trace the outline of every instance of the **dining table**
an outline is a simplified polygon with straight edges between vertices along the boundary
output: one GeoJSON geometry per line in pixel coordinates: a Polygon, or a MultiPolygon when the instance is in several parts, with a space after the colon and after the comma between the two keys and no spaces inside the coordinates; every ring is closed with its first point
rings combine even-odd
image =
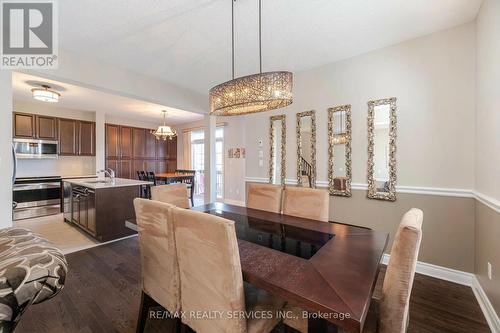
{"type": "MultiPolygon", "coordinates": [[[[349,332],[362,332],[371,302],[379,271],[380,263],[389,238],[387,233],[363,227],[335,222],[325,222],[217,202],[191,208],[193,210],[222,217],[234,221],[243,276],[245,281],[286,301],[289,306],[294,306],[303,310],[308,321],[308,333],[335,332],[338,326],[349,332]]],[[[138,230],[135,221],[128,221],[126,226],[138,230]]]]}

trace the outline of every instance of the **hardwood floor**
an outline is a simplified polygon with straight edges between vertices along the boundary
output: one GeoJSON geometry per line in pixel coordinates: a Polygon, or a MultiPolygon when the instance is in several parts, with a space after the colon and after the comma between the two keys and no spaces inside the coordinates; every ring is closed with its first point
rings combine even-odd
{"type": "MultiPolygon", "coordinates": [[[[137,237],[66,255],[69,265],[69,273],[66,285],[62,292],[53,299],[39,305],[32,305],[24,315],[15,333],[51,332],[60,333],[135,332],[140,299],[140,265],[137,237]]],[[[417,274],[411,300],[409,333],[475,333],[490,332],[484,317],[471,289],[467,287],[417,274]]],[[[169,332],[170,324],[164,320],[148,320],[145,332],[169,332]]],[[[375,293],[379,295],[384,272],[382,269],[375,293]]],[[[279,327],[275,332],[283,332],[279,327]]]]}

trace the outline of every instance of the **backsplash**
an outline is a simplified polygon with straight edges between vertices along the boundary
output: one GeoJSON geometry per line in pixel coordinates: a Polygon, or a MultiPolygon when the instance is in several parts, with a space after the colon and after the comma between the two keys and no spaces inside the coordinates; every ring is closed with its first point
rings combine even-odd
{"type": "Polygon", "coordinates": [[[53,176],[60,176],[64,177],[69,176],[92,175],[96,173],[95,166],[95,157],[65,156],[61,156],[56,159],[18,159],[17,170],[17,177],[53,176]]]}

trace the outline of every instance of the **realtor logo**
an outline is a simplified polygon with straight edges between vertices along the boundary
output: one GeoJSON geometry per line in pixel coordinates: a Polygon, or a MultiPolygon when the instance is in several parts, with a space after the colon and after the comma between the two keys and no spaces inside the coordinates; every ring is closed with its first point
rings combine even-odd
{"type": "Polygon", "coordinates": [[[5,69],[57,69],[57,27],[56,4],[54,0],[33,0],[29,1],[9,0],[0,0],[1,5],[2,31],[1,35],[2,39],[1,44],[2,47],[0,68],[5,69]]]}

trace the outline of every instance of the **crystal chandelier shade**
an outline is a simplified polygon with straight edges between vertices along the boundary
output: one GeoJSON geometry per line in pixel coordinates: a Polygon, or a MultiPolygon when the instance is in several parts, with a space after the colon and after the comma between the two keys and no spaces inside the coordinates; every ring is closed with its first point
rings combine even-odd
{"type": "Polygon", "coordinates": [[[210,91],[209,98],[211,114],[214,115],[226,116],[246,114],[276,109],[290,105],[292,102],[292,86],[293,74],[290,72],[266,72],[238,78],[213,87],[210,91]]]}
{"type": "Polygon", "coordinates": [[[167,139],[172,140],[177,134],[176,130],[166,125],[166,115],[167,111],[164,110],[162,111],[163,115],[163,125],[159,126],[157,130],[152,130],[151,133],[155,136],[157,140],[162,140],[166,141],[167,139]]]}
{"type": "Polygon", "coordinates": [[[259,0],[259,54],[260,72],[256,74],[235,78],[234,71],[234,0],[231,0],[232,6],[232,80],[226,82],[213,87],[209,92],[209,98],[210,114],[218,116],[228,116],[241,115],[271,110],[281,108],[292,104],[293,100],[292,87],[293,89],[293,73],[285,71],[262,72],[262,60],[261,23],[262,9],[261,0],[259,0]]]}

